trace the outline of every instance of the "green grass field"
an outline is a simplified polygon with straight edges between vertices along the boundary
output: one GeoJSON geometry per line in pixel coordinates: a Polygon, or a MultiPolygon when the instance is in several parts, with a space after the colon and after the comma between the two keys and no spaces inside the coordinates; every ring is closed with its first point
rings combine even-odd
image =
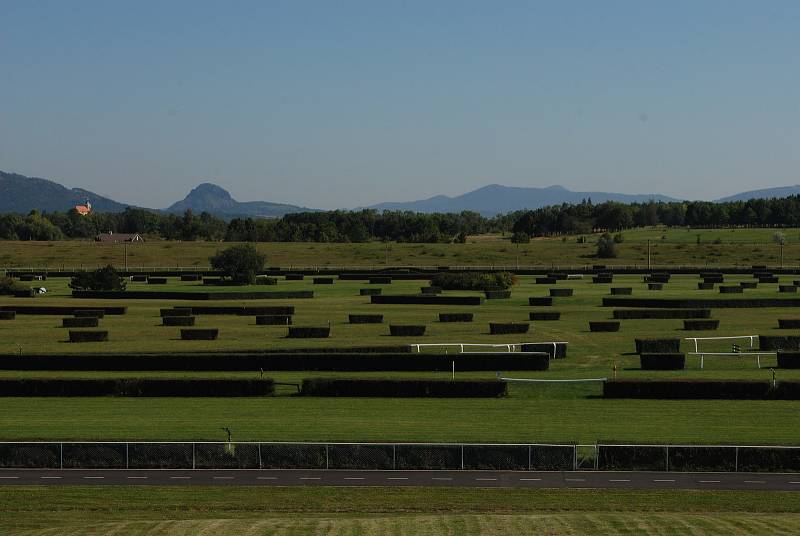
{"type": "Polygon", "coordinates": [[[557,536],[576,534],[634,535],[639,534],[676,535],[791,535],[800,531],[800,495],[795,493],[737,492],[660,492],[576,490],[538,490],[422,488],[196,488],[13,487],[0,489],[0,511],[3,534],[16,535],[48,534],[71,535],[145,534],[164,535],[182,534],[361,535],[384,534],[412,535],[545,534],[557,536]]]}
{"type": "MultiPolygon", "coordinates": [[[[511,384],[508,398],[493,400],[399,399],[321,399],[296,397],[292,387],[280,387],[277,397],[265,399],[40,399],[4,398],[0,421],[3,439],[220,440],[220,426],[231,426],[238,440],[523,442],[538,441],[593,443],[597,441],[708,443],[800,444],[800,427],[796,416],[800,403],[781,401],[682,401],[602,400],[598,383],[566,387],[511,384]]],[[[587,321],[611,318],[611,309],[598,306],[610,285],[593,285],[590,279],[562,281],[555,286],[574,288],[573,298],[557,298],[553,309],[563,313],[560,322],[533,322],[530,334],[512,337],[488,335],[488,321],[526,321],[530,309],[527,297],[547,295],[548,285],[534,285],[534,277],[522,276],[510,300],[490,300],[476,307],[373,305],[357,292],[366,282],[338,281],[332,286],[280,280],[279,285],[258,290],[313,289],[314,299],[248,301],[247,305],[296,305],[295,325],[332,325],[331,339],[286,339],[284,326],[256,326],[252,317],[200,315],[197,325],[221,328],[220,340],[210,342],[177,340],[178,328],[160,327],[159,307],[192,303],[154,300],[77,300],[70,297],[66,279],[48,279],[49,295],[32,299],[2,298],[0,304],[22,303],[100,305],[127,304],[127,315],[106,317],[101,325],[111,331],[110,343],[68,344],[58,316],[20,316],[14,321],[0,323],[0,353],[166,352],[231,351],[309,347],[401,344],[413,342],[466,342],[487,343],[562,340],[570,342],[568,359],[553,361],[549,372],[513,372],[508,376],[558,379],[611,377],[616,362],[619,377],[745,378],[770,380],[775,357],[764,357],[764,368],[758,369],[754,358],[708,358],[702,371],[697,357],[690,357],[687,370],[675,372],[647,372],[639,370],[638,357],[633,354],[633,338],[786,333],[777,329],[777,318],[794,316],[793,309],[715,309],[712,316],[721,320],[719,332],[684,332],[681,320],[627,320],[619,333],[589,333],[587,321]],[[388,323],[426,323],[429,332],[419,339],[388,337],[388,323]],[[477,316],[474,323],[442,324],[437,321],[438,312],[470,310],[477,316]],[[386,316],[383,325],[349,325],[346,317],[350,313],[380,312],[386,316]]],[[[690,297],[719,297],[718,291],[696,291],[697,276],[674,276],[664,291],[648,291],[640,276],[616,276],[614,286],[633,286],[635,296],[690,297]]],[[[246,377],[259,373],[75,372],[38,372],[2,371],[0,377],[104,377],[139,376],[246,377]]],[[[310,376],[409,377],[449,378],[450,373],[332,373],[264,371],[279,382],[297,383],[310,376]]],[[[173,281],[167,285],[130,284],[130,289],[201,290],[203,285],[173,281]]],[[[398,281],[382,286],[386,294],[417,292],[424,281],[398,281]]],[[[778,297],[777,284],[746,291],[745,296],[778,297]]],[[[455,373],[457,378],[493,378],[496,372],[455,373]]],[[[778,379],[800,379],[800,371],[778,370],[778,379]]],[[[703,349],[729,351],[731,342],[708,344],[703,349]]],[[[750,278],[745,275],[726,278],[733,283],[750,278]]]]}
{"type": "MultiPolygon", "coordinates": [[[[645,228],[623,231],[624,242],[618,245],[618,258],[601,260],[595,259],[597,234],[586,236],[587,243],[579,244],[576,236],[540,238],[519,246],[511,243],[508,236],[493,235],[470,237],[466,244],[418,244],[396,243],[386,244],[376,242],[351,244],[307,243],[260,243],[254,245],[267,256],[269,266],[294,267],[324,267],[347,266],[375,267],[404,265],[411,266],[530,266],[539,267],[562,266],[583,266],[595,264],[647,266],[647,242],[650,241],[652,266],[692,265],[697,266],[749,266],[753,264],[779,265],[781,261],[780,248],[773,243],[774,229],[677,229],[645,228]]],[[[179,242],[154,240],[139,244],[103,244],[87,240],[48,242],[0,241],[0,268],[33,267],[56,269],[92,268],[110,263],[118,267],[125,266],[127,248],[127,265],[129,269],[166,268],[208,268],[208,257],[231,244],[211,242],[179,242]]],[[[800,229],[783,229],[786,241],[783,251],[783,263],[787,266],[800,266],[800,229]]]]}

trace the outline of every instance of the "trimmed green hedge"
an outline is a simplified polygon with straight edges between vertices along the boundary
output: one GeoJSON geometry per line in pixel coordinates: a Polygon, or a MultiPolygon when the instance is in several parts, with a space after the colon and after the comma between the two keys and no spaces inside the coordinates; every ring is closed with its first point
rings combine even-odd
{"type": "Polygon", "coordinates": [[[720,294],[726,294],[743,293],[744,288],[739,285],[735,285],[731,286],[718,286],[720,294]]]}
{"type": "Polygon", "coordinates": [[[324,277],[316,277],[312,279],[312,283],[316,285],[327,284],[325,285],[330,285],[334,284],[334,278],[324,277]]]}
{"type": "Polygon", "coordinates": [[[181,275],[180,277],[180,281],[185,282],[194,282],[201,281],[203,277],[199,274],[187,274],[185,275],[181,275]]]}
{"type": "Polygon", "coordinates": [[[440,354],[387,352],[379,353],[361,353],[318,350],[290,353],[239,354],[235,353],[214,354],[206,353],[148,355],[112,354],[92,354],[53,356],[9,355],[0,356],[0,370],[62,370],[107,371],[255,371],[259,369],[277,371],[349,371],[353,372],[400,371],[451,371],[454,362],[457,371],[519,371],[548,370],[550,357],[547,353],[488,353],[440,354]]]}
{"type": "Polygon", "coordinates": [[[713,290],[714,288],[714,283],[712,282],[699,282],[697,285],[698,290],[713,290]]]}
{"type": "Polygon", "coordinates": [[[196,300],[201,301],[224,300],[250,300],[273,299],[309,299],[314,297],[314,291],[250,291],[216,292],[174,291],[84,291],[73,290],[71,295],[75,298],[108,299],[148,299],[171,300],[196,300]]]}
{"type": "Polygon", "coordinates": [[[287,338],[328,338],[330,335],[330,326],[315,327],[305,326],[291,326],[288,331],[287,338]]]}
{"type": "Polygon", "coordinates": [[[413,336],[415,337],[424,335],[426,330],[426,325],[390,325],[389,328],[390,332],[390,336],[406,336],[410,337],[413,336]]]}
{"type": "Polygon", "coordinates": [[[408,379],[354,379],[332,378],[310,378],[303,380],[301,394],[305,396],[350,397],[402,397],[467,398],[493,398],[507,396],[507,383],[494,380],[462,380],[454,381],[450,380],[408,379]]]}
{"type": "Polygon", "coordinates": [[[162,319],[162,325],[165,326],[183,326],[183,327],[195,325],[196,317],[192,316],[163,316],[162,319]]]}
{"type": "Polygon", "coordinates": [[[180,331],[182,340],[217,340],[220,331],[216,328],[191,328],[189,329],[181,329],[180,331]]]}
{"type": "Polygon", "coordinates": [[[77,343],[84,342],[103,342],[108,340],[108,330],[95,330],[93,331],[69,331],[69,342],[77,343]]]}
{"type": "Polygon", "coordinates": [[[549,311],[533,311],[529,313],[529,320],[534,321],[556,321],[560,320],[561,312],[557,311],[547,312],[549,311]]]}
{"type": "Polygon", "coordinates": [[[521,352],[544,352],[548,354],[550,358],[555,359],[567,358],[567,351],[568,343],[564,342],[555,342],[551,343],[530,343],[521,345],[521,352]]]}
{"type": "Polygon", "coordinates": [[[553,297],[529,297],[529,306],[552,306],[553,302],[553,297]]]}
{"type": "Polygon", "coordinates": [[[295,310],[294,306],[198,306],[190,308],[193,315],[223,315],[252,316],[275,315],[291,315],[295,314],[295,310]]]}
{"type": "Polygon", "coordinates": [[[487,300],[492,299],[511,299],[511,290],[485,290],[485,297],[487,300]]]}
{"type": "Polygon", "coordinates": [[[794,369],[800,368],[800,351],[785,351],[779,350],[777,353],[777,364],[779,368],[794,369]]]}
{"type": "Polygon", "coordinates": [[[613,295],[631,295],[633,290],[631,287],[612,287],[610,290],[610,294],[613,295]]]}
{"type": "Polygon", "coordinates": [[[589,321],[589,328],[591,332],[615,332],[619,331],[620,327],[620,322],[616,321],[589,321]]]}
{"type": "Polygon", "coordinates": [[[697,299],[673,298],[638,298],[612,297],[602,297],[602,306],[607,307],[628,307],[651,308],[757,308],[800,307],[800,298],[701,298],[697,299]]]}
{"type": "Polygon", "coordinates": [[[574,290],[571,288],[552,288],[548,290],[551,297],[569,297],[573,296],[574,290]]]}
{"type": "Polygon", "coordinates": [[[76,310],[73,314],[73,316],[78,317],[91,317],[100,318],[100,319],[104,318],[105,312],[101,309],[87,309],[85,310],[76,310]]]}
{"type": "Polygon", "coordinates": [[[778,319],[778,329],[800,329],[800,318],[795,318],[791,319],[778,319]]]}
{"type": "Polygon", "coordinates": [[[663,290],[663,283],[648,283],[648,290],[657,291],[663,290]]]}
{"type": "Polygon", "coordinates": [[[763,277],[759,277],[758,280],[759,283],[774,284],[778,284],[779,282],[779,277],[775,276],[765,276],[763,277]]]}
{"type": "Polygon", "coordinates": [[[287,326],[292,324],[293,320],[291,315],[256,315],[255,318],[256,325],[280,325],[287,326]]]}
{"type": "Polygon", "coordinates": [[[68,397],[78,396],[83,397],[110,396],[137,397],[215,397],[268,396],[274,394],[274,384],[272,379],[185,379],[181,378],[167,379],[145,378],[88,379],[43,378],[35,379],[0,379],[0,396],[19,397],[39,397],[43,396],[68,397]]]}
{"type": "Polygon", "coordinates": [[[473,313],[439,313],[439,322],[473,322],[473,313]]]}
{"type": "Polygon", "coordinates": [[[557,283],[557,279],[548,277],[538,277],[534,280],[536,284],[555,284],[557,283]]]}
{"type": "Polygon", "coordinates": [[[519,334],[523,334],[528,332],[530,328],[530,324],[525,322],[519,323],[501,323],[491,322],[489,325],[491,335],[519,334]]]}
{"type": "Polygon", "coordinates": [[[255,285],[268,285],[273,286],[278,284],[278,279],[274,277],[264,276],[257,276],[255,279],[255,285]]]}
{"type": "Polygon", "coordinates": [[[600,276],[596,276],[592,278],[592,283],[595,284],[609,284],[613,283],[613,278],[611,277],[600,276]]]}
{"type": "Polygon", "coordinates": [[[635,353],[639,354],[646,353],[662,354],[663,353],[676,353],[680,352],[680,346],[681,340],[678,338],[652,339],[643,339],[637,338],[634,340],[635,344],[635,353]]]}
{"type": "Polygon", "coordinates": [[[604,382],[603,397],[608,398],[682,399],[740,399],[744,400],[772,398],[770,382],[751,380],[685,380],[681,379],[665,380],[657,380],[640,379],[636,380],[619,380],[604,382]]]}
{"type": "Polygon", "coordinates": [[[147,280],[147,284],[166,284],[167,282],[167,278],[163,277],[148,277],[147,280]]]}
{"type": "Polygon", "coordinates": [[[84,328],[99,327],[99,318],[95,317],[67,317],[62,319],[62,328],[84,328]]]}
{"type": "Polygon", "coordinates": [[[14,311],[19,315],[57,315],[61,316],[72,315],[74,316],[76,312],[84,310],[103,310],[105,315],[121,315],[127,313],[127,307],[112,307],[94,308],[67,306],[36,306],[15,305],[11,306],[0,306],[0,311],[14,311]]]}
{"type": "Polygon", "coordinates": [[[285,280],[288,281],[300,281],[304,279],[304,275],[302,274],[286,274],[285,276],[285,280]]]}
{"type": "Polygon", "coordinates": [[[383,323],[383,314],[349,314],[349,324],[378,324],[383,323]]]}
{"type": "Polygon", "coordinates": [[[132,282],[147,282],[149,276],[145,275],[132,275],[130,278],[132,282]]]}
{"type": "Polygon", "coordinates": [[[439,287],[432,286],[428,286],[426,287],[421,287],[421,289],[420,290],[422,294],[431,295],[436,295],[441,294],[443,290],[439,287]]]}
{"type": "Polygon", "coordinates": [[[760,350],[764,351],[783,350],[800,350],[800,336],[777,336],[759,335],[759,342],[760,350]]]}
{"type": "Polygon", "coordinates": [[[779,285],[778,289],[780,293],[797,293],[797,286],[793,285],[779,285]]]}
{"type": "Polygon", "coordinates": [[[640,366],[642,370],[683,370],[685,367],[685,354],[681,353],[656,352],[652,353],[640,353],[640,366]]]}
{"type": "Polygon", "coordinates": [[[431,285],[440,287],[445,290],[470,290],[481,291],[501,289],[509,289],[515,282],[515,278],[510,272],[446,272],[436,274],[431,280],[431,285]]]}
{"type": "Polygon", "coordinates": [[[684,330],[689,331],[700,331],[717,330],[719,326],[719,319],[703,319],[701,320],[684,320],[684,330]]]}
{"type": "Polygon", "coordinates": [[[754,289],[758,288],[758,282],[752,281],[754,282],[747,281],[745,282],[740,282],[739,285],[744,289],[754,289]]]}
{"type": "Polygon", "coordinates": [[[14,311],[0,311],[0,320],[14,320],[16,317],[16,312],[14,311]]]}
{"type": "Polygon", "coordinates": [[[392,278],[390,277],[370,277],[368,280],[369,284],[381,284],[383,285],[392,283],[392,278]]]}

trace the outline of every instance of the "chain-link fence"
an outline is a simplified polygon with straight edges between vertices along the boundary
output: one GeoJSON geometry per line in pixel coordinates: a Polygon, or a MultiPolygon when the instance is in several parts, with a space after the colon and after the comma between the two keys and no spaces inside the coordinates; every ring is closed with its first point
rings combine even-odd
{"type": "Polygon", "coordinates": [[[618,445],[510,444],[334,443],[177,442],[0,442],[0,469],[310,469],[353,470],[482,470],[549,471],[598,470],[633,471],[800,472],[800,447],[707,445],[618,445]]]}

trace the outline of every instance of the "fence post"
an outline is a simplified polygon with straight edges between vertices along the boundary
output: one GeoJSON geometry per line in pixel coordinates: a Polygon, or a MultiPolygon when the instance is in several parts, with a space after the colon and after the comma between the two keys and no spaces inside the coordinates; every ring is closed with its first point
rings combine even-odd
{"type": "Polygon", "coordinates": [[[59,443],[60,451],[60,469],[64,470],[63,469],[63,443],[59,443]]]}
{"type": "Polygon", "coordinates": [[[193,441],[192,446],[192,469],[194,469],[196,468],[195,455],[195,444],[193,441]]]}
{"type": "Polygon", "coordinates": [[[463,471],[464,467],[464,446],[462,443],[461,448],[461,468],[463,471]]]}
{"type": "Polygon", "coordinates": [[[129,469],[129,444],[127,441],[125,444],[125,459],[126,469],[129,469]]]}
{"type": "Polygon", "coordinates": [[[735,466],[734,471],[737,472],[738,472],[738,462],[739,446],[735,447],[735,466]]]}

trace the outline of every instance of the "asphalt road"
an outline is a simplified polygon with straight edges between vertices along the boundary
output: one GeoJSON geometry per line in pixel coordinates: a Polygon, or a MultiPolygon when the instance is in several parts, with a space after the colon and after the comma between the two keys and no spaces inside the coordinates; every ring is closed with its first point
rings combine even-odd
{"type": "Polygon", "coordinates": [[[588,488],[635,489],[748,490],[800,491],[800,474],[703,473],[625,472],[535,472],[465,471],[350,471],[328,470],[71,470],[1,469],[0,474],[0,485],[184,485],[285,486],[434,486],[498,488],[588,488]]]}

